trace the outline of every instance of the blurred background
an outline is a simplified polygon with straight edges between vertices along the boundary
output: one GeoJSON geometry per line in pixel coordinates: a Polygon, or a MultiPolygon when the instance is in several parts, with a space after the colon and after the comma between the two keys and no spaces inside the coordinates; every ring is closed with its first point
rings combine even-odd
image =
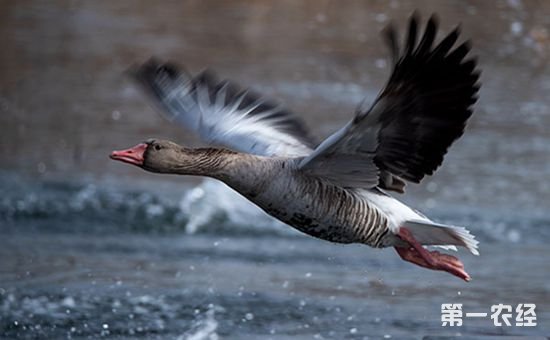
{"type": "Polygon", "coordinates": [[[440,336],[550,335],[550,252],[546,244],[550,236],[550,135],[547,127],[550,123],[550,1],[468,1],[193,1],[173,2],[126,1],[106,2],[62,1],[2,1],[0,5],[0,188],[0,338],[71,338],[109,336],[123,338],[238,339],[335,338],[416,338],[426,335],[440,336]],[[342,246],[306,237],[270,219],[218,183],[195,178],[156,175],[107,159],[111,150],[125,148],[155,136],[187,145],[201,145],[191,134],[163,120],[123,72],[130,66],[154,56],[177,62],[193,74],[207,68],[278,101],[302,117],[317,137],[324,138],[349,120],[359,102],[374,99],[390,74],[389,53],[379,33],[391,20],[403,35],[408,17],[416,8],[426,21],[431,12],[440,15],[440,37],[461,23],[463,39],[471,39],[482,73],[480,97],[465,135],[451,148],[441,169],[420,185],[410,185],[403,200],[440,222],[470,227],[481,242],[481,257],[459,253],[474,281],[467,284],[444,273],[428,271],[401,261],[392,249],[378,250],[359,245],[342,246]],[[537,327],[495,327],[490,318],[465,318],[462,327],[441,327],[441,303],[461,303],[465,312],[489,312],[493,304],[537,303],[537,327]]]}

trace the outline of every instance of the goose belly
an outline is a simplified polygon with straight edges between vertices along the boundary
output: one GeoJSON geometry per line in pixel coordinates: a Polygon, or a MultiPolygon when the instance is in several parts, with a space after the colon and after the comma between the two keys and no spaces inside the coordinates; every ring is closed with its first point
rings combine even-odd
{"type": "Polygon", "coordinates": [[[293,177],[284,176],[273,181],[264,187],[262,192],[249,198],[269,214],[298,230],[311,236],[336,243],[362,243],[377,247],[385,246],[385,242],[389,229],[387,220],[382,212],[357,195],[345,189],[312,179],[300,180],[293,177]]]}

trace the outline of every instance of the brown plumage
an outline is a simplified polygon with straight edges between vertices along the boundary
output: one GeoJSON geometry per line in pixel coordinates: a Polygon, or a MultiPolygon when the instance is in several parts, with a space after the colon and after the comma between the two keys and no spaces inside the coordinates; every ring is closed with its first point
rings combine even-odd
{"type": "Polygon", "coordinates": [[[465,59],[470,48],[468,42],[453,48],[459,36],[459,29],[453,31],[436,45],[437,19],[430,17],[419,43],[417,43],[418,19],[414,14],[410,21],[404,50],[401,54],[394,29],[390,27],[386,32],[392,53],[394,67],[388,82],[372,105],[360,105],[351,121],[315,148],[303,124],[288,111],[228,81],[218,81],[208,71],[193,77],[171,64],[163,64],[153,59],[141,66],[132,68],[131,73],[170,120],[196,132],[206,141],[226,146],[237,151],[220,148],[189,149],[168,141],[151,140],[130,149],[112,152],[112,158],[136,165],[153,172],[206,176],[221,180],[274,217],[309,235],[333,242],[366,244],[375,247],[393,246],[403,259],[427,268],[446,271],[463,279],[470,280],[461,262],[456,257],[424,249],[427,244],[449,248],[461,245],[477,255],[477,242],[465,228],[437,224],[389,195],[384,190],[403,192],[406,181],[417,183],[439,167],[450,145],[463,134],[466,122],[471,115],[479,87],[475,59],[465,59]]]}

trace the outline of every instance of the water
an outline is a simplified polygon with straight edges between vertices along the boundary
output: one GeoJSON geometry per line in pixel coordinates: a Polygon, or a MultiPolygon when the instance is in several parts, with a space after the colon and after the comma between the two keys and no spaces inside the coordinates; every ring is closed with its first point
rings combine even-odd
{"type": "Polygon", "coordinates": [[[273,339],[418,338],[424,336],[550,335],[550,252],[545,242],[550,238],[548,203],[550,199],[550,135],[548,51],[550,7],[545,3],[510,1],[465,6],[463,2],[428,2],[418,6],[422,13],[439,12],[445,29],[461,20],[465,37],[471,37],[483,71],[481,97],[465,137],[452,147],[442,168],[420,186],[411,186],[403,199],[439,222],[468,226],[481,242],[481,257],[458,253],[474,281],[467,284],[445,273],[428,271],[401,261],[392,249],[378,250],[359,245],[337,245],[307,237],[271,219],[216,181],[154,175],[107,159],[110,150],[130,146],[150,137],[161,137],[196,146],[199,142],[154,114],[140,94],[120,73],[132,63],[142,61],[153,55],[179,60],[194,72],[207,66],[284,102],[302,115],[317,136],[325,136],[345,122],[363,98],[373,99],[387,75],[386,53],[377,32],[392,18],[403,29],[403,21],[414,8],[401,2],[335,3],[306,2],[295,6],[269,2],[191,3],[156,6],[122,2],[77,4],[53,1],[49,4],[26,2],[2,3],[0,41],[6,53],[0,54],[0,126],[5,127],[0,137],[0,338],[48,338],[273,339]],[[537,303],[538,327],[495,327],[490,319],[464,319],[463,327],[441,327],[441,303],[462,303],[465,312],[489,312],[493,304],[537,303]]]}
{"type": "Polygon", "coordinates": [[[6,175],[9,180],[1,184],[6,189],[1,205],[4,236],[1,249],[0,329],[6,337],[97,337],[101,336],[200,339],[219,338],[272,338],[287,337],[352,338],[392,336],[397,338],[430,334],[453,334],[440,327],[440,303],[462,303],[469,311],[486,311],[494,304],[537,303],[540,327],[531,329],[495,328],[490,320],[468,322],[459,331],[465,334],[546,334],[549,289],[545,222],[536,217],[523,221],[523,229],[516,229],[512,219],[503,221],[484,211],[470,211],[439,208],[432,211],[434,218],[448,222],[468,220],[484,222],[472,228],[482,242],[480,258],[461,254],[474,281],[467,284],[445,274],[415,268],[400,260],[392,250],[375,250],[359,245],[346,246],[326,243],[302,235],[273,221],[216,182],[210,181],[188,189],[182,199],[171,199],[146,191],[129,191],[103,183],[73,184],[64,182],[23,180],[6,175]]]}

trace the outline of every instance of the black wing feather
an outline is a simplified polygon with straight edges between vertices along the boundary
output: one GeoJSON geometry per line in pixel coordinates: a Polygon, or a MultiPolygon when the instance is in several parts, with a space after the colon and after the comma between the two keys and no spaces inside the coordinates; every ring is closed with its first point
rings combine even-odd
{"type": "MultiPolygon", "coordinates": [[[[479,88],[478,81],[480,74],[476,69],[477,63],[476,59],[464,60],[470,49],[470,43],[466,42],[451,50],[459,35],[459,27],[453,31],[432,49],[437,29],[437,19],[433,16],[429,19],[423,36],[418,46],[414,46],[417,27],[417,19],[414,15],[410,21],[408,37],[406,41],[405,54],[394,58],[398,60],[389,81],[375,104],[383,100],[384,112],[379,118],[381,125],[378,137],[379,144],[374,161],[381,171],[387,171],[399,178],[418,183],[426,175],[431,175],[441,164],[449,146],[462,135],[467,121],[472,114],[471,106],[476,102],[479,88]]],[[[380,187],[385,187],[385,182],[382,175],[380,187]]],[[[393,51],[398,51],[399,47],[391,46],[393,51]]]]}

